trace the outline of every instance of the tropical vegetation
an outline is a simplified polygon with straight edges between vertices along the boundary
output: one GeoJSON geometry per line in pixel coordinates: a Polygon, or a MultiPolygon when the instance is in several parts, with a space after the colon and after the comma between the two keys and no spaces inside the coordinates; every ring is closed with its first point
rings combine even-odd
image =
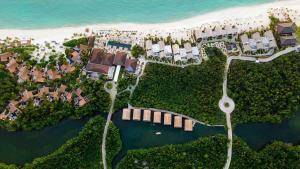
{"type": "Polygon", "coordinates": [[[75,47],[81,45],[79,44],[84,44],[84,45],[88,44],[88,39],[85,37],[81,37],[83,38],[73,39],[72,39],[63,43],[64,46],[71,47],[75,47]]]}
{"type": "Polygon", "coordinates": [[[219,169],[223,168],[227,158],[227,139],[225,135],[221,135],[214,136],[201,138],[195,141],[183,144],[173,145],[168,145],[160,147],[155,148],[134,150],[130,150],[123,159],[122,159],[117,168],[120,169],[137,169],[144,168],[167,169],[191,169],[196,168],[219,169]]]}
{"type": "Polygon", "coordinates": [[[280,57],[268,63],[253,63],[242,61],[233,61],[230,67],[228,79],[228,94],[236,102],[235,110],[232,116],[235,123],[248,122],[279,122],[284,119],[290,117],[297,109],[300,104],[300,53],[293,52],[280,57]]]}
{"type": "Polygon", "coordinates": [[[178,112],[208,123],[224,123],[224,118],[223,114],[218,107],[218,103],[222,96],[222,85],[225,63],[226,58],[219,50],[213,49],[209,49],[209,60],[203,62],[201,65],[191,66],[183,68],[151,63],[146,66],[145,72],[133,94],[130,102],[133,106],[155,108],[178,112]]]}
{"type": "MultiPolygon", "coordinates": [[[[102,132],[104,131],[105,121],[101,116],[97,116],[89,121],[84,127],[78,136],[68,141],[58,149],[52,153],[46,156],[35,159],[32,163],[25,164],[24,169],[51,169],[55,168],[74,169],[85,168],[92,169],[96,169],[103,168],[101,151],[102,137],[102,132]]],[[[119,134],[119,130],[111,123],[109,127],[108,134],[108,138],[106,142],[107,158],[107,162],[110,168],[112,167],[111,164],[113,157],[118,153],[121,148],[121,139],[119,134]]]]}

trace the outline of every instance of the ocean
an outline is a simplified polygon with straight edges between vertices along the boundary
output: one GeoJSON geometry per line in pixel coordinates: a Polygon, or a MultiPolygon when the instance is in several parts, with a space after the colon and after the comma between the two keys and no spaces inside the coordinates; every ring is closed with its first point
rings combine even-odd
{"type": "Polygon", "coordinates": [[[155,23],[170,22],[183,19],[194,16],[223,9],[241,6],[246,6],[272,2],[276,0],[0,0],[0,29],[9,28],[34,29],[41,28],[47,28],[71,26],[78,26],[94,24],[113,23],[120,23],[124,22],[135,23],[155,23]]]}

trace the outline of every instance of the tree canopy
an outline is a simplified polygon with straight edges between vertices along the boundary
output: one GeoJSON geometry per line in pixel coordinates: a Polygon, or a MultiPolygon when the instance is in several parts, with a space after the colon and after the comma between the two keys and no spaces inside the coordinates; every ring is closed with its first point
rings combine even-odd
{"type": "Polygon", "coordinates": [[[285,118],[290,117],[297,109],[300,104],[300,53],[290,53],[267,63],[254,63],[242,61],[233,61],[230,67],[228,78],[228,94],[235,102],[236,106],[233,115],[233,121],[237,123],[242,122],[279,122],[285,118]]]}
{"type": "Polygon", "coordinates": [[[222,96],[222,86],[225,63],[225,56],[217,50],[212,50],[208,61],[204,61],[201,65],[187,67],[183,68],[151,63],[146,66],[145,72],[133,94],[130,103],[134,106],[151,108],[155,108],[178,112],[208,123],[224,123],[224,117],[218,106],[218,103],[222,96]]]}

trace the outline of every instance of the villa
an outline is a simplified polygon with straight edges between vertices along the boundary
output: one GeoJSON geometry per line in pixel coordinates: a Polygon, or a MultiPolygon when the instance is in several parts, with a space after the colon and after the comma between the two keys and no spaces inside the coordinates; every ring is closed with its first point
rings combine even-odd
{"type": "Polygon", "coordinates": [[[24,66],[20,68],[18,74],[17,74],[19,79],[18,80],[19,83],[21,83],[25,81],[28,81],[29,79],[29,75],[30,71],[25,67],[27,66],[24,66]]]}
{"type": "Polygon", "coordinates": [[[277,45],[274,36],[271,31],[267,31],[262,35],[264,35],[262,38],[259,32],[252,33],[250,39],[246,33],[241,35],[240,37],[241,43],[243,50],[244,53],[254,52],[261,51],[270,51],[268,50],[277,48],[277,45]]]}
{"type": "Polygon", "coordinates": [[[32,73],[32,80],[35,82],[39,82],[41,83],[45,82],[44,73],[41,71],[35,68],[34,71],[33,69],[31,75],[32,73]]]}
{"type": "Polygon", "coordinates": [[[7,70],[11,73],[15,73],[17,70],[18,65],[19,65],[14,58],[13,58],[8,61],[10,62],[6,64],[6,66],[7,70]]]}
{"type": "Polygon", "coordinates": [[[181,61],[180,52],[180,50],[178,49],[180,49],[178,44],[174,44],[172,47],[173,51],[174,59],[175,62],[180,61],[181,61]]]}
{"type": "Polygon", "coordinates": [[[0,61],[3,62],[8,62],[10,57],[12,57],[12,53],[8,52],[0,54],[0,61]]]}
{"type": "Polygon", "coordinates": [[[61,79],[61,76],[58,71],[54,70],[51,70],[51,69],[47,71],[48,78],[51,80],[61,79]]]}
{"type": "Polygon", "coordinates": [[[287,23],[279,23],[277,26],[277,33],[280,37],[281,46],[284,47],[292,46],[296,46],[298,42],[295,34],[297,27],[295,23],[291,22],[287,23]]]}
{"type": "Polygon", "coordinates": [[[218,39],[231,36],[236,36],[238,34],[238,30],[236,26],[224,25],[226,26],[217,25],[216,26],[203,28],[204,29],[196,30],[195,32],[195,36],[197,41],[206,40],[210,38],[218,38],[218,39]]]}
{"type": "Polygon", "coordinates": [[[28,101],[34,97],[33,95],[33,91],[31,91],[25,90],[23,93],[22,99],[20,99],[24,102],[27,102],[28,101]]]}

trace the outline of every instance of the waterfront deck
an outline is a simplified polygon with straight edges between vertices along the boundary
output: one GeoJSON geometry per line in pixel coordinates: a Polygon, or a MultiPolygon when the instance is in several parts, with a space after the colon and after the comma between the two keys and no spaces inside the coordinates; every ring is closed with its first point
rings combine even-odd
{"type": "Polygon", "coordinates": [[[161,123],[161,112],[154,112],[154,118],[153,122],[156,123],[161,123]]]}
{"type": "Polygon", "coordinates": [[[131,109],[123,109],[122,118],[122,120],[131,120],[131,109]]]}
{"type": "Polygon", "coordinates": [[[185,119],[184,122],[184,131],[193,131],[193,121],[189,119],[185,119]]]}
{"type": "Polygon", "coordinates": [[[143,115],[143,121],[147,122],[151,122],[151,111],[149,110],[144,110],[143,115]]]}
{"type": "Polygon", "coordinates": [[[171,125],[172,123],[172,115],[168,113],[165,113],[164,116],[164,125],[171,125]]]}
{"type": "Polygon", "coordinates": [[[142,120],[141,119],[141,109],[134,109],[133,112],[133,120],[138,121],[142,120]]]}
{"type": "Polygon", "coordinates": [[[124,108],[122,114],[122,120],[126,120],[127,121],[131,120],[136,121],[151,122],[157,124],[161,124],[167,126],[172,126],[177,129],[182,129],[185,131],[189,132],[193,131],[193,128],[195,124],[195,121],[183,115],[176,113],[165,111],[167,112],[155,110],[157,111],[155,111],[150,109],[133,108],[135,109],[124,108]]]}
{"type": "Polygon", "coordinates": [[[174,128],[182,128],[182,117],[180,116],[175,116],[174,119],[174,128]]]}

